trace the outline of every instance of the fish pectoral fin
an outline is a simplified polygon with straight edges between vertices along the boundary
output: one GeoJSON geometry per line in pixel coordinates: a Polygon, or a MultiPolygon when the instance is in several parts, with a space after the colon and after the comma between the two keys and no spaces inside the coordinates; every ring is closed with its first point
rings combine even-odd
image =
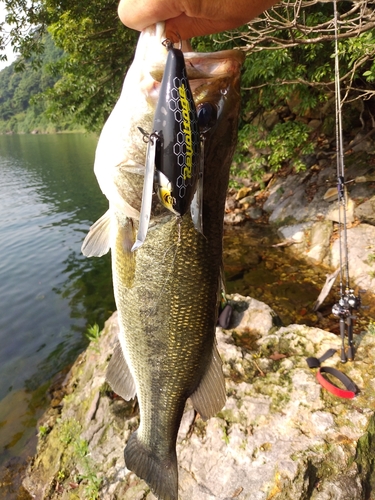
{"type": "Polygon", "coordinates": [[[118,340],[115,345],[113,354],[110,360],[107,370],[106,379],[113,391],[127,401],[134,398],[136,394],[136,388],[133,377],[125,360],[120,343],[118,340]]]}
{"type": "Polygon", "coordinates": [[[225,404],[226,400],[225,380],[222,370],[222,362],[218,351],[216,345],[214,345],[210,364],[199,385],[195,392],[190,397],[192,403],[195,409],[205,421],[221,410],[225,404]]]}
{"type": "Polygon", "coordinates": [[[110,227],[111,223],[110,216],[110,212],[109,210],[93,224],[83,242],[81,249],[82,253],[87,257],[100,257],[104,255],[109,252],[110,246],[110,227]]]}

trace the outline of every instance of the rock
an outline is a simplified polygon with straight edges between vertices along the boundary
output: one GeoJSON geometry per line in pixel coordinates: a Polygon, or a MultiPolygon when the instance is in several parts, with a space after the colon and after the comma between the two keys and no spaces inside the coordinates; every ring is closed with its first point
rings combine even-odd
{"type": "Polygon", "coordinates": [[[241,224],[246,220],[246,216],[245,214],[240,212],[241,213],[226,213],[224,216],[224,224],[231,225],[237,225],[241,224]]]}
{"type": "Polygon", "coordinates": [[[306,238],[306,232],[310,227],[312,223],[300,223],[302,224],[297,224],[286,226],[280,227],[278,230],[283,238],[287,240],[291,239],[295,243],[303,243],[306,238]]]}
{"type": "Polygon", "coordinates": [[[322,263],[328,252],[330,245],[330,241],[333,229],[332,223],[329,221],[319,221],[314,224],[311,228],[310,235],[310,249],[307,251],[306,256],[314,261],[318,263],[322,263]]]}
{"type": "Polygon", "coordinates": [[[320,171],[320,168],[317,162],[318,162],[317,155],[314,153],[310,154],[307,154],[302,156],[301,158],[302,162],[306,165],[307,169],[312,169],[312,171],[320,171]]]}
{"type": "Polygon", "coordinates": [[[237,209],[238,204],[236,200],[232,197],[227,197],[225,207],[226,212],[231,211],[233,211],[236,207],[237,209]]]}
{"type": "MultiPolygon", "coordinates": [[[[344,210],[342,206],[337,202],[334,207],[330,209],[326,215],[326,219],[329,221],[339,222],[344,223],[344,210]]],[[[354,215],[355,205],[352,199],[348,198],[346,205],[346,222],[351,224],[354,220],[354,215]]]]}
{"type": "Polygon", "coordinates": [[[245,214],[252,219],[255,219],[253,220],[260,218],[263,214],[263,210],[259,207],[251,207],[245,211],[245,214]]]}
{"type": "Polygon", "coordinates": [[[357,133],[357,134],[353,140],[349,145],[355,153],[356,152],[365,151],[370,153],[374,151],[374,143],[371,139],[368,133],[365,132],[361,130],[361,131],[357,133]]]}
{"type": "Polygon", "coordinates": [[[336,201],[338,198],[338,192],[337,187],[333,188],[329,188],[325,193],[323,197],[324,200],[327,201],[336,201]]]}
{"type": "MultiPolygon", "coordinates": [[[[312,168],[319,161],[318,169],[310,168],[304,172],[274,179],[267,188],[268,198],[265,202],[263,208],[270,216],[269,221],[273,224],[279,225],[293,224],[297,222],[312,221],[317,221],[328,215],[333,218],[331,201],[337,201],[337,168],[334,157],[330,161],[326,158],[317,161],[317,155],[311,155],[312,168]]],[[[375,178],[373,173],[372,160],[369,160],[368,156],[364,159],[359,153],[348,158],[348,165],[345,171],[347,182],[345,186],[350,199],[359,202],[365,198],[371,198],[373,194],[373,187],[371,183],[375,178]]],[[[354,207],[350,201],[350,216],[351,218],[354,207]]]]}
{"type": "MultiPolygon", "coordinates": [[[[366,290],[374,290],[375,284],[375,227],[364,223],[358,226],[347,229],[347,241],[348,253],[349,271],[351,277],[357,285],[366,290]]],[[[330,256],[326,259],[326,263],[333,268],[338,268],[340,260],[340,251],[339,240],[336,240],[333,244],[331,249],[330,256]]]]}
{"type": "Polygon", "coordinates": [[[246,205],[244,204],[253,205],[256,201],[256,200],[254,195],[249,195],[242,198],[238,201],[239,205],[246,205]]]}
{"type": "Polygon", "coordinates": [[[312,130],[316,130],[321,127],[322,123],[322,121],[317,119],[313,119],[308,122],[308,127],[312,129],[312,130]]]}
{"type": "Polygon", "coordinates": [[[355,208],[355,215],[359,220],[370,224],[375,225],[375,196],[373,196],[373,197],[361,204],[355,208]]]}
{"type": "Polygon", "coordinates": [[[369,186],[368,183],[363,183],[355,184],[350,187],[350,196],[356,203],[357,204],[363,203],[363,201],[369,199],[367,198],[371,197],[373,192],[373,187],[371,193],[371,187],[373,186],[369,186]]]}
{"type": "MultiPolygon", "coordinates": [[[[269,215],[268,222],[275,227],[287,243],[292,243],[290,250],[296,257],[327,266],[332,273],[338,264],[338,243],[332,236],[333,222],[343,221],[343,208],[339,206],[337,188],[337,166],[331,143],[327,142],[327,152],[322,160],[316,159],[322,152],[311,155],[311,162],[315,162],[310,169],[302,173],[276,176],[272,179],[263,195],[257,198],[257,205],[264,199],[263,210],[269,215]],[[314,169],[317,161],[320,165],[314,169]]],[[[349,234],[356,234],[355,226],[360,222],[375,226],[374,166],[375,156],[362,153],[352,153],[345,156],[345,187],[347,198],[346,220],[349,225],[349,234]]],[[[375,294],[375,267],[372,263],[372,242],[365,236],[363,240],[349,241],[350,255],[349,261],[351,285],[365,288],[375,294]],[[370,263],[366,256],[370,255],[370,263]]],[[[253,214],[246,211],[248,217],[253,218],[253,214]]]]}
{"type": "Polygon", "coordinates": [[[280,122],[280,118],[276,110],[270,110],[272,111],[268,111],[264,112],[263,117],[263,122],[266,129],[272,129],[276,124],[280,122]]]}
{"type": "Polygon", "coordinates": [[[325,208],[329,204],[322,200],[319,192],[317,195],[317,201],[313,204],[308,204],[306,190],[306,181],[311,174],[307,171],[301,174],[290,175],[285,178],[278,178],[267,190],[269,195],[262,209],[270,214],[269,222],[278,226],[282,225],[310,220],[317,216],[322,214],[325,208]]]}
{"type": "Polygon", "coordinates": [[[252,192],[252,189],[249,187],[241,187],[237,193],[236,198],[237,201],[242,199],[245,198],[248,194],[252,192]]]}
{"type": "Polygon", "coordinates": [[[298,94],[300,93],[294,93],[287,99],[287,103],[290,110],[295,113],[295,112],[299,111],[301,104],[301,96],[298,94]]]}
{"type": "MultiPolygon", "coordinates": [[[[304,358],[308,356],[319,356],[331,347],[339,348],[340,340],[334,335],[319,329],[296,325],[282,327],[272,309],[256,300],[235,295],[230,301],[234,307],[232,329],[225,331],[217,327],[218,347],[224,363],[228,397],[225,407],[214,417],[205,422],[198,418],[188,403],[180,427],[177,448],[179,467],[179,500],[217,500],[236,498],[243,500],[295,500],[309,498],[316,500],[351,500],[369,498],[375,482],[373,463],[375,435],[374,400],[374,372],[368,368],[375,363],[375,337],[369,334],[362,334],[356,338],[357,350],[354,362],[342,365],[337,354],[324,363],[330,366],[336,366],[352,378],[361,391],[354,401],[339,399],[322,389],[315,377],[315,371],[308,368],[304,358]]],[[[48,434],[40,436],[37,453],[28,468],[24,486],[36,500],[79,499],[97,498],[108,500],[119,498],[123,500],[154,499],[146,484],[125,468],[123,454],[124,444],[139,423],[135,404],[111,397],[104,382],[105,372],[118,330],[117,317],[115,313],[107,322],[101,337],[82,354],[72,368],[69,384],[72,392],[64,398],[61,413],[48,434]]]]}
{"type": "Polygon", "coordinates": [[[356,183],[362,183],[371,182],[375,182],[375,175],[367,174],[368,175],[363,175],[355,177],[355,179],[354,179],[356,183]]]}
{"type": "Polygon", "coordinates": [[[269,183],[270,181],[274,176],[274,174],[270,172],[266,172],[268,173],[263,174],[262,178],[262,182],[265,184],[269,183]]]}

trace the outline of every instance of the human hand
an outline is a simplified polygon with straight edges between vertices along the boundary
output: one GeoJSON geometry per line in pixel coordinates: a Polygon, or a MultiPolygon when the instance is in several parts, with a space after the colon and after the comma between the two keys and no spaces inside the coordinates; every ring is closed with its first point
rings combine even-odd
{"type": "Polygon", "coordinates": [[[176,36],[183,40],[193,37],[216,33],[241,26],[275,4],[277,0],[237,0],[233,1],[227,0],[120,0],[118,11],[121,21],[129,27],[140,31],[157,22],[166,21],[166,35],[176,42],[176,36]]]}

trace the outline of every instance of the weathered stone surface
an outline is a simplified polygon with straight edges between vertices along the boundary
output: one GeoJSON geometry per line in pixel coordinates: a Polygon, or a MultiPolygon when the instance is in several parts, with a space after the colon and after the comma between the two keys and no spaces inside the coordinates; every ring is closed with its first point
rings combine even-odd
{"type": "Polygon", "coordinates": [[[305,253],[307,249],[307,239],[306,235],[309,234],[310,228],[312,224],[311,222],[305,222],[303,223],[295,224],[279,227],[278,230],[283,240],[289,241],[293,245],[292,250],[294,254],[300,255],[305,253]]]}
{"type": "Polygon", "coordinates": [[[310,244],[309,248],[306,253],[307,257],[318,263],[322,263],[330,247],[330,241],[333,229],[332,222],[323,220],[325,221],[319,221],[312,225],[310,233],[310,244]]]}
{"type": "Polygon", "coordinates": [[[374,143],[372,139],[369,135],[369,134],[363,131],[361,131],[357,133],[357,134],[350,145],[355,152],[365,151],[371,153],[374,151],[374,143]]]}
{"type": "Polygon", "coordinates": [[[244,213],[226,213],[224,216],[224,220],[225,224],[230,225],[238,225],[243,223],[246,219],[246,217],[244,213]]]}
{"type": "MultiPolygon", "coordinates": [[[[335,269],[339,264],[339,240],[334,236],[339,220],[343,223],[343,208],[339,208],[337,197],[337,167],[335,158],[327,159],[320,161],[317,169],[274,179],[267,189],[268,197],[262,208],[269,214],[269,222],[277,227],[282,237],[294,243],[290,248],[296,256],[335,269]]],[[[375,208],[373,162],[373,157],[358,152],[345,158],[347,162],[345,169],[345,188],[347,199],[346,219],[348,226],[348,244],[350,272],[353,279],[352,285],[357,285],[375,293],[375,249],[373,250],[373,233],[369,225],[375,226],[375,208]],[[363,223],[358,227],[358,222],[363,223]]]]}
{"type": "Polygon", "coordinates": [[[361,204],[355,208],[355,214],[358,218],[358,219],[362,221],[370,224],[375,225],[375,195],[368,200],[361,204]]]}
{"type": "MultiPolygon", "coordinates": [[[[177,448],[179,464],[179,500],[208,500],[236,498],[240,500],[296,500],[301,499],[328,500],[352,500],[368,498],[375,480],[373,466],[375,427],[375,397],[374,386],[375,338],[369,334],[362,334],[356,338],[357,350],[354,362],[341,365],[338,354],[326,361],[326,365],[337,366],[353,379],[362,392],[353,400],[338,399],[322,389],[305,361],[306,356],[318,356],[331,347],[339,348],[339,339],[332,334],[318,329],[297,325],[280,328],[278,318],[268,306],[253,299],[233,296],[233,320],[230,331],[217,330],[218,347],[224,362],[228,398],[224,409],[206,423],[196,416],[188,404],[181,424],[177,448]]],[[[29,468],[24,484],[37,500],[49,499],[154,500],[147,485],[124,467],[123,450],[126,441],[139,422],[134,403],[110,398],[104,384],[104,374],[118,329],[115,313],[107,323],[101,337],[75,362],[59,420],[50,421],[47,413],[44,421],[50,423],[39,439],[38,453],[29,468]]]]}
{"type": "Polygon", "coordinates": [[[263,214],[263,210],[259,207],[250,207],[250,208],[246,210],[245,214],[250,218],[252,219],[256,219],[260,218],[263,214]]]}
{"type": "Polygon", "coordinates": [[[322,121],[317,119],[314,119],[309,121],[308,125],[311,129],[316,130],[321,127],[322,123],[322,121]]]}
{"type": "Polygon", "coordinates": [[[348,224],[354,222],[354,204],[353,199],[347,198],[346,206],[346,210],[344,211],[343,207],[337,202],[330,208],[326,214],[326,220],[343,223],[344,221],[344,217],[346,217],[346,221],[348,224]]]}
{"type": "Polygon", "coordinates": [[[338,192],[337,187],[332,187],[334,188],[329,188],[325,193],[323,197],[324,200],[327,201],[336,201],[338,198],[338,192]]]}
{"type": "MultiPolygon", "coordinates": [[[[293,187],[288,185],[288,189],[283,194],[279,202],[270,215],[269,220],[272,223],[280,223],[286,220],[290,220],[301,221],[305,220],[308,215],[308,208],[306,204],[306,195],[304,186],[299,186],[293,187]]],[[[263,208],[266,210],[270,207],[266,204],[263,208]]]]}
{"type": "MultiPolygon", "coordinates": [[[[350,274],[357,285],[366,290],[375,290],[375,227],[371,225],[362,223],[358,226],[347,229],[348,257],[350,274]]],[[[327,264],[334,268],[339,267],[340,257],[339,239],[333,243],[327,263],[327,264]]]]}

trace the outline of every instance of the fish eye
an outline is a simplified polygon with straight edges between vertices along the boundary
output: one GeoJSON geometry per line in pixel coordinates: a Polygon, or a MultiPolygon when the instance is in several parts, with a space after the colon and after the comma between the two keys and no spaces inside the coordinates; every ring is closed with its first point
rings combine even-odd
{"type": "Polygon", "coordinates": [[[200,132],[203,133],[207,132],[216,122],[217,118],[217,110],[216,106],[209,102],[205,102],[198,105],[197,108],[198,121],[200,132]]]}

